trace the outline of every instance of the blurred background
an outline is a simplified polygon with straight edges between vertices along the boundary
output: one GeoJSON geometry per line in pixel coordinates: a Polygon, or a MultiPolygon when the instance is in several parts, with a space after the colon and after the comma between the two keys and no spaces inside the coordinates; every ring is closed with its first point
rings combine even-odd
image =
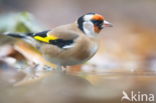
{"type": "MultiPolygon", "coordinates": [[[[156,19],[156,13],[153,11],[156,10],[156,0],[0,0],[0,28],[1,30],[4,24],[9,21],[8,25],[11,26],[10,22],[14,21],[13,17],[19,13],[25,11],[31,13],[35,22],[35,26],[29,26],[31,31],[41,31],[46,29],[51,29],[57,26],[74,22],[80,16],[89,12],[95,12],[104,15],[107,21],[111,22],[114,26],[111,28],[106,28],[102,31],[101,35],[100,48],[97,54],[90,60],[86,64],[70,67],[69,66],[69,71],[76,73],[81,77],[86,79],[75,79],[82,85],[78,89],[85,89],[87,94],[81,92],[75,91],[71,91],[71,94],[68,99],[69,99],[73,92],[76,94],[75,98],[78,103],[85,102],[91,103],[97,101],[100,103],[114,103],[112,98],[115,98],[116,103],[120,103],[120,98],[122,95],[122,90],[126,90],[129,91],[134,89],[142,91],[156,93],[155,82],[156,60],[156,19]],[[100,89],[90,86],[93,84],[100,85],[100,89]],[[88,86],[85,80],[90,82],[88,91],[88,86]],[[90,73],[88,74],[79,74],[79,72],[90,73]],[[112,86],[116,84],[116,87],[112,86]],[[123,80],[125,82],[123,85],[123,80]],[[77,97],[77,92],[79,94],[77,97]],[[85,86],[82,86],[83,83],[85,86]],[[90,74],[95,73],[97,74],[90,74]]],[[[42,80],[34,84],[33,83],[26,87],[20,87],[25,90],[31,91],[34,85],[42,85],[44,87],[38,87],[36,95],[41,92],[46,84],[56,86],[51,82],[48,84],[49,80],[55,81],[59,81],[55,84],[62,85],[61,81],[67,81],[61,76],[59,80],[51,78],[57,77],[60,74],[52,76],[47,76],[51,79],[45,80],[42,80]]],[[[65,87],[69,90],[73,89],[77,82],[72,79],[73,83],[69,89],[69,85],[65,83],[65,87]]],[[[17,80],[22,77],[20,73],[20,76],[8,77],[17,80]]],[[[40,103],[40,101],[36,101],[31,98],[29,102],[32,103],[40,103]]],[[[6,27],[7,29],[0,31],[2,32],[6,31],[13,32],[15,31],[6,27]]],[[[9,87],[10,89],[19,95],[21,93],[20,90],[16,91],[9,87]]],[[[30,93],[23,95],[28,98],[30,94],[34,96],[36,93],[30,93]]],[[[2,76],[5,82],[9,80],[3,74],[2,76]]],[[[68,82],[72,78],[68,78],[69,74],[66,78],[68,82]]],[[[7,99],[3,99],[3,103],[7,103],[7,99]]],[[[0,100],[4,96],[0,93],[0,100]]],[[[49,96],[48,89],[45,95],[49,96]]],[[[58,98],[53,98],[54,100],[60,98],[58,94],[57,95],[58,98]]],[[[58,88],[64,90],[64,88],[58,86],[58,88]]],[[[5,91],[6,95],[8,94],[9,91],[5,91]]],[[[67,100],[62,97],[61,100],[67,100]]],[[[52,100],[48,99],[47,103],[52,100]]],[[[16,69],[12,74],[16,73],[16,69]]],[[[41,97],[37,95],[35,98],[41,97]]],[[[47,101],[47,98],[42,99],[47,101]]],[[[7,86],[1,86],[4,88],[7,86]]],[[[77,76],[72,77],[77,78],[77,76]]],[[[11,97],[13,95],[8,95],[11,97]]]]}
{"type": "MultiPolygon", "coordinates": [[[[102,39],[101,40],[101,48],[98,54],[89,62],[95,66],[93,67],[98,66],[99,70],[106,68],[105,70],[117,69],[125,68],[129,70],[140,69],[155,70],[156,60],[156,33],[155,26],[156,28],[156,23],[155,19],[156,15],[154,11],[156,8],[156,1],[154,0],[99,0],[93,1],[95,0],[84,0],[86,1],[80,0],[29,0],[25,1],[21,0],[13,0],[15,1],[7,0],[0,0],[0,13],[3,14],[8,13],[12,13],[26,11],[32,13],[35,19],[41,25],[43,30],[51,29],[59,25],[70,23],[74,22],[77,18],[86,13],[91,12],[95,12],[104,15],[106,19],[114,25],[113,28],[106,28],[101,34],[102,39]]],[[[87,71],[90,67],[89,72],[91,69],[90,65],[87,65],[82,68],[87,71]]],[[[37,31],[42,31],[41,29],[37,31]]]]}

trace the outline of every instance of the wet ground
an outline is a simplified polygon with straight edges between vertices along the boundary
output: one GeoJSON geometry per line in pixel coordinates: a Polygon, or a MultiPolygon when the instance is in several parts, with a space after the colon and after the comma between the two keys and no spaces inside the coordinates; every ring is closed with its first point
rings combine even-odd
{"type": "Polygon", "coordinates": [[[148,100],[153,100],[151,96],[155,96],[156,94],[156,74],[151,72],[102,72],[98,74],[96,73],[79,72],[75,73],[69,72],[61,72],[53,71],[39,72],[40,76],[33,78],[26,74],[21,71],[17,71],[16,69],[11,68],[7,70],[0,70],[0,103],[136,103],[156,103],[148,100]],[[131,100],[131,102],[129,100],[125,99],[122,100],[122,98],[125,94],[123,93],[126,93],[131,100]],[[131,99],[132,91],[134,95],[136,95],[135,99],[131,99]],[[143,98],[141,97],[143,94],[147,94],[143,98]],[[142,98],[143,102],[139,99],[137,98],[142,98]]]}

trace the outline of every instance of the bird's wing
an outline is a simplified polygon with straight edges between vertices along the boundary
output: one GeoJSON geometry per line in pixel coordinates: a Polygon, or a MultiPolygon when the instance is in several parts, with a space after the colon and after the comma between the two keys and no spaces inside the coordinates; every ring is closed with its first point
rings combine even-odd
{"type": "Polygon", "coordinates": [[[70,30],[66,31],[62,31],[58,30],[59,31],[55,30],[57,31],[45,31],[37,33],[36,32],[33,36],[33,38],[41,42],[51,44],[59,47],[60,48],[68,48],[72,47],[73,43],[74,45],[74,41],[78,36],[79,35],[75,32],[71,30],[70,32],[70,30]]]}

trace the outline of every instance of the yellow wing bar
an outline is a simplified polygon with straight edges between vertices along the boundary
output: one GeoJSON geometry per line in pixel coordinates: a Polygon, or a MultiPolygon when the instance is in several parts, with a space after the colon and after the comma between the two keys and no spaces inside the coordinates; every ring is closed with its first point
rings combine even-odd
{"type": "Polygon", "coordinates": [[[57,40],[59,38],[55,36],[50,35],[52,36],[50,36],[42,37],[38,35],[33,37],[36,38],[34,39],[44,42],[49,43],[50,40],[57,40]]]}

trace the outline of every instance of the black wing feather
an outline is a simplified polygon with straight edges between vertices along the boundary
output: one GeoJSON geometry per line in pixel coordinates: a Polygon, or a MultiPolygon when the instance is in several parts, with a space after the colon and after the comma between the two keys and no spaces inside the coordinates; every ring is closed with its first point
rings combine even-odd
{"type": "Polygon", "coordinates": [[[61,48],[63,48],[65,46],[70,45],[74,43],[74,40],[69,40],[57,39],[58,40],[53,40],[49,41],[49,43],[57,46],[61,48]]]}
{"type": "Polygon", "coordinates": [[[48,32],[51,30],[47,30],[45,31],[36,33],[32,36],[35,36],[46,37],[48,32]]]}
{"type": "Polygon", "coordinates": [[[6,33],[8,34],[3,34],[5,35],[17,38],[25,38],[26,36],[22,34],[14,33],[6,33]]]}

